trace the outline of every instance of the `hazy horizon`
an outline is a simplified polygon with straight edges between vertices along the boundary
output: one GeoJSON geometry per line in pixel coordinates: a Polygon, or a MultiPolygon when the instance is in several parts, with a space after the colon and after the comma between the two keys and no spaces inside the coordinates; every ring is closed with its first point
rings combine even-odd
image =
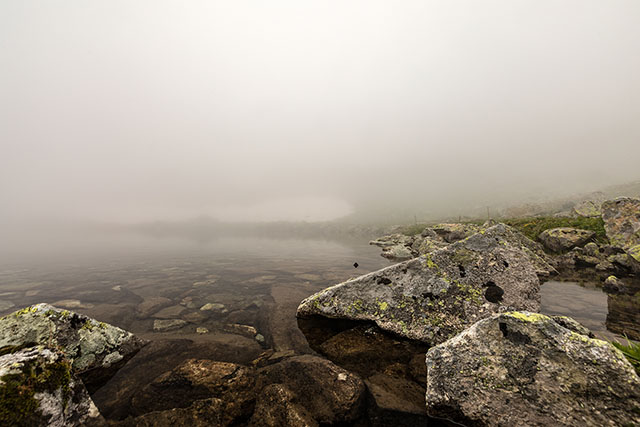
{"type": "Polygon", "coordinates": [[[28,233],[38,224],[81,223],[139,223],[208,217],[224,221],[324,221],[358,212],[461,212],[465,209],[580,193],[639,179],[640,127],[640,3],[636,1],[410,1],[398,2],[364,1],[305,3],[283,0],[270,2],[175,1],[69,1],[65,2],[5,1],[0,4],[0,198],[0,227],[10,234],[28,233]]]}

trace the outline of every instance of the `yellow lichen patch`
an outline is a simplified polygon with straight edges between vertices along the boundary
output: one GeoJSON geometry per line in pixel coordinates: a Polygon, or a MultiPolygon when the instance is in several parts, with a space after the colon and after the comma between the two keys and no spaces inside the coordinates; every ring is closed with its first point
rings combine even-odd
{"type": "Polygon", "coordinates": [[[505,316],[509,316],[523,321],[530,322],[537,322],[550,320],[550,317],[537,313],[533,313],[513,311],[514,312],[510,312],[504,313],[505,316]]]}
{"type": "Polygon", "coordinates": [[[384,311],[388,309],[388,303],[386,302],[378,302],[379,309],[382,311],[384,311]]]}

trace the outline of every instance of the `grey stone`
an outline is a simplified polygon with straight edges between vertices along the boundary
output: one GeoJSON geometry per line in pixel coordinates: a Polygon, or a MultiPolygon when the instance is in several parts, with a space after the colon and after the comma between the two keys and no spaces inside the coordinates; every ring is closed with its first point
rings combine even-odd
{"type": "Polygon", "coordinates": [[[536,425],[599,426],[632,425],[640,423],[640,379],[622,353],[607,342],[591,338],[566,328],[548,316],[525,312],[511,312],[496,315],[478,322],[457,336],[429,350],[427,354],[427,382],[426,405],[430,416],[449,419],[464,425],[508,426],[515,425],[536,425]]]}
{"type": "Polygon", "coordinates": [[[540,261],[533,252],[520,242],[519,234],[502,223],[435,252],[345,282],[328,288],[305,299],[298,308],[297,316],[304,317],[319,315],[330,318],[375,322],[380,328],[404,337],[433,344],[439,343],[460,332],[476,321],[500,311],[513,310],[538,310],[540,305],[539,282],[535,262],[540,261]]]}
{"type": "Polygon", "coordinates": [[[595,237],[595,232],[589,230],[585,230],[568,227],[561,227],[543,231],[539,236],[539,238],[543,245],[550,250],[556,252],[564,252],[576,247],[584,246],[587,242],[595,237]]]}
{"type": "Polygon", "coordinates": [[[11,346],[19,347],[29,344],[37,344],[59,349],[71,360],[74,371],[78,373],[90,392],[103,383],[111,376],[146,343],[129,332],[116,327],[67,310],[62,310],[47,304],[37,304],[0,318],[0,347],[11,346]]]}
{"type": "Polygon", "coordinates": [[[61,427],[86,425],[89,421],[101,418],[98,410],[91,399],[84,385],[76,376],[69,361],[60,353],[42,346],[24,348],[16,352],[0,356],[0,397],[0,425],[45,426],[61,427]]]}

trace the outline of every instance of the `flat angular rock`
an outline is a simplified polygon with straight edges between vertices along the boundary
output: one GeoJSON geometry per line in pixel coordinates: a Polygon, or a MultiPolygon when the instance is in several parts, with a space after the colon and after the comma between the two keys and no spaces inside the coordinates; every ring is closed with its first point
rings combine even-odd
{"type": "Polygon", "coordinates": [[[180,319],[159,319],[154,321],[153,326],[153,330],[159,332],[165,332],[179,329],[185,326],[188,322],[184,320],[180,319]]]}
{"type": "Polygon", "coordinates": [[[164,297],[153,297],[146,299],[138,305],[137,309],[138,313],[141,318],[146,318],[150,316],[154,313],[163,308],[172,304],[172,300],[164,297]]]}
{"type": "Polygon", "coordinates": [[[105,382],[130,358],[147,342],[122,329],[67,310],[62,310],[47,304],[37,304],[0,318],[0,347],[22,347],[28,345],[40,345],[60,349],[71,362],[73,369],[81,378],[90,392],[105,382]]]}
{"type": "Polygon", "coordinates": [[[160,310],[153,314],[153,317],[159,319],[174,319],[179,318],[181,314],[185,312],[187,309],[186,307],[179,305],[175,305],[173,306],[167,307],[160,310]]]}
{"type": "Polygon", "coordinates": [[[52,426],[57,427],[86,425],[89,421],[99,419],[100,415],[83,384],[75,375],[70,363],[63,354],[41,346],[23,348],[13,353],[0,356],[0,426],[52,426]]]}
{"type": "Polygon", "coordinates": [[[595,232],[589,230],[585,230],[568,227],[561,227],[543,231],[539,236],[540,240],[547,249],[556,252],[562,252],[567,251],[573,248],[583,246],[588,242],[595,237],[595,232]]]}
{"type": "MultiPolygon", "coordinates": [[[[640,379],[622,353],[609,344],[566,328],[548,316],[526,312],[509,312],[483,319],[453,338],[427,351],[427,382],[426,405],[430,416],[449,419],[464,425],[508,426],[521,425],[611,426],[640,424],[640,379]]],[[[570,328],[572,322],[565,322],[570,328]]]]}
{"type": "Polygon", "coordinates": [[[507,226],[499,224],[486,230],[427,255],[386,268],[328,288],[305,299],[298,308],[297,317],[323,316],[328,318],[375,322],[380,328],[406,338],[422,341],[433,345],[444,341],[480,319],[501,311],[516,310],[538,311],[540,305],[539,282],[537,275],[544,261],[523,243],[524,237],[507,226]]]}

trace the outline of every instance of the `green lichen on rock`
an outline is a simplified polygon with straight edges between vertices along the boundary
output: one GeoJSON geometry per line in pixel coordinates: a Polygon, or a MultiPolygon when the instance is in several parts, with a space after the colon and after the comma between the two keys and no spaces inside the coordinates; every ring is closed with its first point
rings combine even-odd
{"type": "Polygon", "coordinates": [[[146,343],[132,334],[119,328],[99,322],[86,316],[65,310],[61,310],[47,304],[38,304],[15,312],[0,319],[0,348],[11,347],[22,347],[33,344],[43,345],[62,351],[72,364],[73,369],[81,374],[88,387],[93,384],[94,380],[102,382],[113,363],[105,361],[105,357],[115,351],[122,355],[124,360],[130,358],[146,343]]]}
{"type": "Polygon", "coordinates": [[[622,353],[608,343],[566,328],[563,323],[572,327],[578,322],[562,319],[560,324],[552,317],[530,312],[506,312],[481,320],[451,339],[429,349],[427,353],[427,387],[426,400],[429,416],[444,417],[464,425],[620,425],[640,423],[640,379],[622,353]]]}
{"type": "Polygon", "coordinates": [[[628,248],[630,249],[627,250],[627,254],[637,262],[640,263],[640,244],[628,248]]]}
{"type": "Polygon", "coordinates": [[[540,258],[534,259],[529,251],[525,251],[527,239],[505,225],[500,224],[436,251],[333,286],[309,297],[299,305],[297,315],[303,317],[320,315],[328,318],[375,322],[382,329],[404,337],[429,343],[438,343],[461,331],[473,321],[504,309],[516,309],[539,310],[539,282],[537,272],[540,258]]]}
{"type": "Polygon", "coordinates": [[[62,355],[41,347],[30,347],[11,354],[4,355],[0,360],[0,425],[27,426],[46,425],[49,418],[41,396],[48,395],[47,404],[49,399],[60,400],[62,410],[65,411],[73,395],[72,385],[73,377],[71,365],[62,355]]]}

